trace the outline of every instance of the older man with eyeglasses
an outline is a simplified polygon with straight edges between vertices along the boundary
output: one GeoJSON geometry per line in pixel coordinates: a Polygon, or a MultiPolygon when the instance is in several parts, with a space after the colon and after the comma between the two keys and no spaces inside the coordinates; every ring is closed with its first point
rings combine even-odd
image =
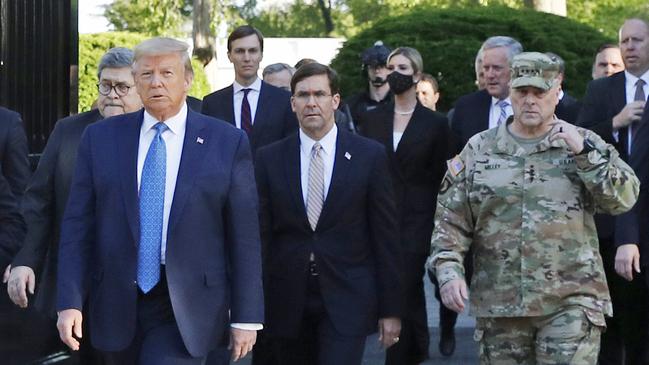
{"type": "MultiPolygon", "coordinates": [[[[96,109],[59,120],[50,136],[36,171],[28,185],[22,204],[23,212],[27,227],[27,234],[22,248],[14,258],[12,264],[5,272],[4,281],[8,283],[8,293],[12,301],[21,308],[26,308],[30,302],[36,309],[54,319],[56,315],[55,309],[57,260],[61,221],[70,190],[70,186],[76,162],[76,152],[83,132],[88,125],[105,118],[139,110],[143,105],[137,92],[131,70],[133,52],[126,48],[112,48],[102,57],[98,66],[98,86],[99,96],[96,109]]],[[[95,356],[90,349],[88,338],[83,338],[80,363],[93,365],[95,356]]]]}

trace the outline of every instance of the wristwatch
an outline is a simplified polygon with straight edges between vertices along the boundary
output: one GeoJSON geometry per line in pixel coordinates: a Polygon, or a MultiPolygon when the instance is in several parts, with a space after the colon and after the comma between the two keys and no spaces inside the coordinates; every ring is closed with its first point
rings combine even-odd
{"type": "Polygon", "coordinates": [[[590,139],[586,138],[584,138],[583,141],[583,146],[582,150],[576,155],[580,155],[587,154],[595,149],[595,145],[590,139]]]}

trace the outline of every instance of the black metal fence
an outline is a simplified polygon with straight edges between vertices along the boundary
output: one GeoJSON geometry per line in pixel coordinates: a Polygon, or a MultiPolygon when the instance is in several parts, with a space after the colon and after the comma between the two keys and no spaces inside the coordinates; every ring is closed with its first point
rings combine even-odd
{"type": "Polygon", "coordinates": [[[0,0],[0,105],[16,111],[22,115],[26,130],[31,153],[41,153],[56,120],[77,111],[77,79],[78,49],[77,0],[0,0]]]}

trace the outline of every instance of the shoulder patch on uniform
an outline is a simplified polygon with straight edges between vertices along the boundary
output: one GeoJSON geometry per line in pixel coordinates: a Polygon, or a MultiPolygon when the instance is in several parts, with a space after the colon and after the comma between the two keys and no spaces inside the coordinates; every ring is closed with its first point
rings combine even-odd
{"type": "Polygon", "coordinates": [[[458,154],[452,159],[447,161],[447,164],[448,170],[454,177],[464,170],[465,166],[463,161],[458,154]]]}

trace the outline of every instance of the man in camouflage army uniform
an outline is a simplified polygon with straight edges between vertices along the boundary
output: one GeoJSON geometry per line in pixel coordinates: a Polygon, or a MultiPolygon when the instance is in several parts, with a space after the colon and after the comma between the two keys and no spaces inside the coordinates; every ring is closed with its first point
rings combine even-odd
{"type": "Polygon", "coordinates": [[[469,296],[464,278],[463,257],[471,246],[474,251],[474,272],[471,284],[471,313],[478,318],[474,339],[479,342],[481,364],[593,364],[597,362],[600,334],[605,325],[604,316],[613,314],[601,260],[593,217],[596,211],[617,215],[630,209],[637,199],[639,183],[632,170],[619,157],[617,151],[594,133],[557,119],[553,114],[558,99],[559,85],[556,81],[559,63],[543,54],[529,51],[515,57],[512,66],[511,97],[514,114],[506,123],[472,137],[461,153],[450,161],[439,195],[429,268],[434,270],[441,286],[442,302],[450,309],[461,313],[469,296]]]}

